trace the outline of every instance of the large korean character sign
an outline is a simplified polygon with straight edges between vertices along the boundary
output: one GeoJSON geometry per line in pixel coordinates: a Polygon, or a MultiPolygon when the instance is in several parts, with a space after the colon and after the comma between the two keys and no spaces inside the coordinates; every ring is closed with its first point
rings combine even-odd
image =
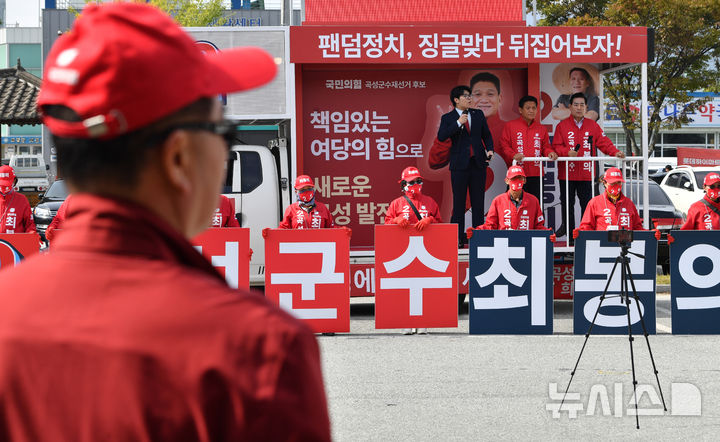
{"type": "MultiPolygon", "coordinates": [[[[619,243],[608,241],[608,231],[581,231],[575,243],[574,284],[574,334],[586,334],[597,311],[592,334],[628,334],[627,304],[619,296],[621,288],[621,265],[618,264],[599,311],[600,298],[607,284],[617,257],[622,253],[619,243]]],[[[652,334],[656,333],[656,297],[655,292],[657,249],[657,242],[652,231],[634,231],[628,255],[630,270],[640,303],[639,307],[647,332],[652,334]],[[632,254],[644,255],[644,259],[632,254]]],[[[629,280],[627,285],[630,296],[630,320],[633,334],[639,334],[643,332],[637,305],[632,295],[632,285],[629,280]]]]}
{"type": "Polygon", "coordinates": [[[411,227],[406,229],[396,225],[375,225],[375,307],[376,329],[401,328],[458,327],[457,309],[458,275],[457,224],[430,224],[421,233],[411,227]]]}
{"type": "Polygon", "coordinates": [[[196,249],[207,258],[216,269],[224,276],[230,287],[249,289],[249,269],[251,254],[249,246],[249,228],[210,228],[193,239],[193,243],[196,249]]]}
{"type": "Polygon", "coordinates": [[[20,264],[23,259],[38,252],[40,247],[39,242],[39,236],[35,233],[22,233],[18,234],[0,234],[0,270],[9,268],[14,266],[20,264]]]}
{"type": "Polygon", "coordinates": [[[672,334],[720,334],[720,231],[678,231],[671,234],[674,239],[670,246],[672,334]]]}
{"type": "Polygon", "coordinates": [[[310,325],[315,332],[349,332],[350,326],[349,243],[350,239],[349,229],[267,229],[262,233],[265,237],[265,296],[279,306],[310,325]]]}
{"type": "Polygon", "coordinates": [[[553,310],[553,266],[552,247],[550,241],[550,231],[475,230],[470,240],[469,255],[470,276],[469,281],[469,334],[551,334],[553,330],[552,314],[553,310]]]}

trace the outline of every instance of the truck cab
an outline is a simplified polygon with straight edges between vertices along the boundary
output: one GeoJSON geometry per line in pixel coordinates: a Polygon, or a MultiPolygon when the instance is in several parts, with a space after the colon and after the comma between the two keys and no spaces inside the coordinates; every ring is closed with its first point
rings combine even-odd
{"type": "Polygon", "coordinates": [[[284,208],[289,205],[292,192],[289,182],[287,152],[284,140],[274,140],[270,147],[255,145],[236,145],[232,147],[227,165],[227,173],[223,193],[234,202],[236,217],[241,227],[250,228],[250,246],[253,252],[250,267],[250,285],[255,286],[264,285],[264,242],[261,231],[265,228],[277,228],[282,216],[284,208]]]}

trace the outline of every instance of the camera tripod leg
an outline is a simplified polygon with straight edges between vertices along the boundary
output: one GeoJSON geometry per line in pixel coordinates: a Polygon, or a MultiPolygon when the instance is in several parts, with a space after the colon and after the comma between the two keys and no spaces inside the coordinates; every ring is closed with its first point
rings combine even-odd
{"type": "Polygon", "coordinates": [[[561,410],[563,404],[570,386],[575,374],[581,358],[598,315],[603,302],[605,298],[615,271],[622,257],[617,257],[614,264],[604,290],[601,295],[599,303],[588,330],[585,335],[585,339],[574,367],[571,372],[571,376],[562,399],[559,410],[561,410]]]}
{"type": "Polygon", "coordinates": [[[633,387],[633,394],[635,403],[636,417],[636,428],[639,429],[638,399],[636,389],[637,385],[634,358],[633,344],[634,338],[632,333],[631,314],[630,315],[631,308],[630,306],[631,302],[628,291],[627,276],[626,271],[629,265],[625,256],[622,257],[621,282],[620,292],[621,300],[624,299],[627,311],[626,311],[628,326],[628,336],[629,340],[633,387]]]}
{"type": "Polygon", "coordinates": [[[630,268],[629,263],[627,263],[627,269],[626,269],[632,289],[633,297],[640,319],[643,332],[649,353],[658,388],[663,405],[664,411],[667,412],[667,409],[662,389],[659,380],[658,372],[650,344],[649,337],[642,313],[639,306],[639,299],[630,268]]]}

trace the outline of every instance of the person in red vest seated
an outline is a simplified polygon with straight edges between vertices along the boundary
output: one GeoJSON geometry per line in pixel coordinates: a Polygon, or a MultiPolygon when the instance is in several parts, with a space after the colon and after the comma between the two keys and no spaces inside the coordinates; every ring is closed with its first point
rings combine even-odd
{"type": "Polygon", "coordinates": [[[694,203],[689,208],[686,221],[680,230],[716,230],[720,229],[720,174],[713,172],[706,175],[703,186],[706,194],[701,200],[694,203]]]}
{"type": "MultiPolygon", "coordinates": [[[[496,197],[492,202],[484,224],[475,228],[482,230],[546,230],[543,213],[537,198],[529,192],[524,192],[523,188],[527,180],[523,167],[515,165],[508,169],[505,181],[509,187],[509,191],[496,197]]],[[[468,229],[468,235],[470,238],[472,229],[468,229]]]]}
{"type": "Polygon", "coordinates": [[[412,224],[419,231],[423,230],[429,224],[442,222],[438,206],[432,197],[422,194],[423,179],[416,167],[406,167],[402,173],[400,182],[403,196],[397,198],[391,202],[387,210],[385,220],[385,224],[396,224],[402,227],[407,227],[412,224]]]}
{"type": "Polygon", "coordinates": [[[45,236],[48,242],[51,243],[55,237],[56,233],[56,230],[61,230],[65,220],[67,211],[71,200],[72,200],[72,193],[63,201],[56,214],[50,224],[47,228],[45,232],[45,236]]]}
{"type": "Polygon", "coordinates": [[[215,211],[212,222],[210,227],[216,228],[223,227],[241,227],[235,215],[235,211],[229,198],[223,195],[220,195],[219,204],[215,211]]]}
{"type": "Polygon", "coordinates": [[[13,188],[16,182],[14,171],[11,166],[0,166],[0,233],[32,233],[36,232],[36,227],[32,215],[30,205],[25,195],[16,192],[13,188]]]}
{"type": "MultiPolygon", "coordinates": [[[[523,96],[519,101],[519,110],[521,117],[506,123],[500,137],[496,151],[505,161],[509,168],[513,161],[522,162],[525,156],[537,157],[546,156],[551,160],[557,159],[558,155],[552,149],[547,131],[541,123],[535,120],[538,108],[538,102],[536,96],[523,96]]],[[[520,165],[524,168],[526,180],[523,190],[535,196],[538,200],[542,198],[540,194],[541,182],[542,177],[539,162],[531,162],[520,165]]]]}
{"type": "MultiPolygon", "coordinates": [[[[634,203],[622,193],[622,183],[625,181],[619,168],[608,168],[602,179],[606,192],[591,199],[587,207],[578,230],[617,230],[621,229],[630,230],[644,230],[641,219],[634,203]]],[[[573,237],[577,236],[575,231],[573,237]]]]}
{"type": "Polygon", "coordinates": [[[279,224],[279,228],[286,229],[303,229],[334,228],[335,226],[331,213],[323,203],[317,201],[314,183],[311,177],[307,175],[297,176],[294,186],[296,193],[297,201],[289,206],[285,211],[283,219],[279,224]]]}

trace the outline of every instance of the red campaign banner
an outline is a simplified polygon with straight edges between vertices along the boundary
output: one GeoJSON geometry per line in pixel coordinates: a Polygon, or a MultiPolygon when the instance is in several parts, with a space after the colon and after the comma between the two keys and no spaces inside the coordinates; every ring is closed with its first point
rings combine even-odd
{"type": "Polygon", "coordinates": [[[315,332],[350,332],[349,235],[347,229],[268,229],[263,232],[265,239],[265,296],[290,313],[308,323],[315,332]]]}
{"type": "Polygon", "coordinates": [[[290,28],[291,63],[433,64],[440,63],[565,63],[569,62],[604,63],[638,63],[647,61],[647,27],[530,27],[520,26],[444,25],[414,25],[334,26],[312,25],[294,26],[290,28]]]}
{"type": "Polygon", "coordinates": [[[573,297],[572,287],[573,283],[573,264],[567,263],[563,263],[561,264],[555,264],[553,270],[553,275],[554,299],[572,299],[573,297]]]}
{"type": "Polygon", "coordinates": [[[695,148],[677,147],[677,165],[687,165],[695,167],[709,167],[720,166],[720,150],[714,149],[695,148]]]}
{"type": "Polygon", "coordinates": [[[4,233],[0,235],[0,270],[16,266],[25,258],[39,252],[40,247],[39,236],[35,233],[28,233],[8,234],[4,233]]]}
{"type": "Polygon", "coordinates": [[[249,228],[210,228],[193,239],[192,243],[225,278],[231,288],[249,289],[249,270],[251,255],[249,244],[249,228]]]}
{"type": "MultiPolygon", "coordinates": [[[[517,103],[527,92],[527,71],[523,69],[438,69],[421,70],[317,70],[303,76],[302,126],[302,156],[298,160],[299,172],[314,177],[318,199],[327,205],[337,225],[351,227],[353,247],[373,247],[373,225],[383,223],[390,202],[401,195],[399,181],[402,170],[409,166],[417,167],[424,179],[423,193],[432,197],[439,204],[442,221],[449,223],[452,209],[452,185],[448,166],[432,170],[428,161],[430,148],[436,138],[441,116],[453,109],[449,97],[450,90],[458,84],[473,85],[472,107],[481,109],[485,115],[493,139],[499,141],[505,122],[519,118],[517,103]]],[[[487,212],[494,197],[506,190],[505,177],[507,166],[499,155],[495,155],[487,172],[485,206],[487,212]]]]}
{"type": "Polygon", "coordinates": [[[375,305],[375,324],[377,329],[405,328],[458,327],[458,274],[457,225],[451,224],[432,224],[421,232],[411,228],[405,228],[395,225],[375,225],[375,286],[376,290],[375,305]]]}

